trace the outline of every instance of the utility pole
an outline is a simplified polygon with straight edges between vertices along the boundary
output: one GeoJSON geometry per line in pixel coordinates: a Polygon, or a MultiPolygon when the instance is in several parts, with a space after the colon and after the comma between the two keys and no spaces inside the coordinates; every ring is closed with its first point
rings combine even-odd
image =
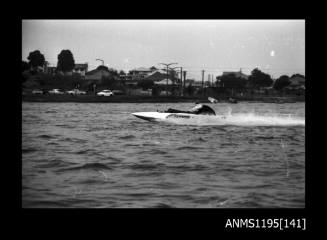
{"type": "Polygon", "coordinates": [[[97,84],[93,83],[93,87],[94,95],[96,95],[96,85],[97,84]]]}
{"type": "Polygon", "coordinates": [[[167,78],[166,90],[166,94],[168,97],[168,70],[169,66],[175,64],[179,64],[177,63],[168,63],[170,64],[162,63],[158,63],[165,66],[166,66],[167,72],[167,76],[166,74],[167,78]]]}
{"type": "Polygon", "coordinates": [[[185,88],[186,80],[186,73],[188,72],[184,71],[183,72],[183,89],[182,92],[184,97],[185,88]]]}
{"type": "Polygon", "coordinates": [[[183,74],[182,68],[181,66],[180,73],[180,79],[181,83],[180,81],[181,94],[180,92],[181,96],[183,96],[183,83],[182,79],[183,77],[182,72],[183,74]]]}
{"type": "Polygon", "coordinates": [[[202,95],[204,95],[204,74],[205,70],[202,70],[202,95]]]}
{"type": "MultiPolygon", "coordinates": [[[[96,61],[101,61],[102,62],[102,66],[104,66],[104,60],[100,59],[96,59],[96,61]]],[[[103,69],[101,69],[101,78],[100,82],[102,82],[103,74],[103,69]]],[[[94,86],[94,94],[96,94],[96,91],[94,86]]],[[[95,84],[94,83],[94,85],[95,85],[95,84]]]]}

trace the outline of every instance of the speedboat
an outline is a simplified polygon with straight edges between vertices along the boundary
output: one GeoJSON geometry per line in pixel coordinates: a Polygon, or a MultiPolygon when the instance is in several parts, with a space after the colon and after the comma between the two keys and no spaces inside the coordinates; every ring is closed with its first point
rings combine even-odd
{"type": "Polygon", "coordinates": [[[166,120],[183,119],[190,119],[197,118],[201,116],[214,115],[216,115],[214,110],[208,106],[199,104],[194,107],[188,111],[184,111],[170,108],[167,110],[162,112],[156,111],[158,112],[138,112],[132,113],[132,115],[141,119],[149,121],[162,121],[166,120]]]}

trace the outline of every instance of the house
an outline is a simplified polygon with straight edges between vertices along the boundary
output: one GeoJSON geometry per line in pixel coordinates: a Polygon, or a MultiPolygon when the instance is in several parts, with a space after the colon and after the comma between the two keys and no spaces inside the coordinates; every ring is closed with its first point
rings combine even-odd
{"type": "Polygon", "coordinates": [[[289,89],[305,89],[305,78],[304,76],[299,74],[296,74],[294,75],[289,79],[290,83],[287,87],[289,89]]]}
{"type": "Polygon", "coordinates": [[[134,80],[140,80],[146,78],[156,72],[161,72],[162,74],[162,71],[153,66],[151,68],[147,68],[143,67],[137,68],[130,70],[128,74],[127,75],[127,79],[134,80]]]}
{"type": "Polygon", "coordinates": [[[156,70],[158,71],[155,71],[151,73],[147,76],[144,79],[156,82],[159,81],[163,80],[163,79],[167,78],[167,76],[166,72],[165,72],[161,70],[156,70]]]}
{"type": "Polygon", "coordinates": [[[268,86],[270,87],[261,87],[257,89],[252,89],[253,93],[258,94],[266,94],[266,95],[275,93],[275,90],[273,86],[268,86]]]}
{"type": "Polygon", "coordinates": [[[161,80],[165,77],[160,73],[160,70],[159,70],[153,66],[154,67],[148,68],[141,67],[129,71],[129,73],[125,75],[121,75],[120,78],[124,80],[125,85],[128,86],[133,87],[131,86],[136,86],[139,80],[143,80],[144,79],[156,81],[159,80],[161,80]],[[158,74],[160,75],[155,75],[158,74]]]}
{"type": "Polygon", "coordinates": [[[56,67],[52,67],[46,66],[44,70],[44,73],[54,75],[55,73],[56,75],[57,69],[56,67]]]}
{"type": "Polygon", "coordinates": [[[46,66],[35,66],[37,67],[30,66],[29,70],[36,73],[44,73],[46,69],[46,66]]]}
{"type": "Polygon", "coordinates": [[[241,70],[239,71],[224,71],[221,76],[217,76],[216,79],[217,80],[215,84],[218,87],[226,87],[224,86],[228,84],[225,84],[225,83],[221,81],[223,77],[229,76],[229,75],[233,76],[232,78],[234,79],[233,77],[237,78],[242,78],[240,79],[248,80],[249,76],[250,75],[243,74],[241,70]]]}
{"type": "MultiPolygon", "coordinates": [[[[158,82],[163,80],[166,79],[167,79],[167,72],[163,70],[157,70],[155,71],[144,78],[144,80],[149,80],[154,82],[158,82]]],[[[180,79],[176,77],[176,72],[170,72],[168,76],[168,79],[174,82],[172,83],[174,84],[180,84],[180,79]]]]}
{"type": "Polygon", "coordinates": [[[81,74],[80,75],[85,77],[86,74],[88,70],[88,64],[86,63],[82,64],[75,64],[75,66],[73,70],[74,74],[75,73],[81,74]]]}
{"type": "Polygon", "coordinates": [[[132,87],[137,86],[138,82],[137,80],[128,79],[124,82],[125,86],[130,87],[132,87]]]}
{"type": "Polygon", "coordinates": [[[134,89],[128,89],[127,92],[128,95],[141,96],[151,96],[152,94],[152,89],[150,89],[144,90],[140,88],[136,88],[134,89]]]}
{"type": "Polygon", "coordinates": [[[132,76],[133,81],[135,79],[140,80],[138,79],[143,79],[147,76],[153,72],[153,69],[141,67],[139,68],[138,68],[130,70],[128,75],[132,76]]]}
{"type": "Polygon", "coordinates": [[[123,73],[122,75],[120,72],[119,76],[120,80],[125,81],[123,80],[127,80],[127,74],[123,73]]]}
{"type": "Polygon", "coordinates": [[[195,87],[202,87],[202,82],[200,81],[196,81],[193,79],[186,79],[185,81],[185,85],[186,87],[190,85],[190,86],[195,87]]]}
{"type": "MultiPolygon", "coordinates": [[[[71,75],[76,73],[81,75],[81,76],[85,77],[85,75],[88,70],[88,64],[86,63],[82,64],[75,64],[74,69],[72,71],[68,71],[64,73],[62,71],[58,71],[58,73],[62,74],[63,75],[71,75]]],[[[50,67],[46,66],[44,72],[48,73],[49,74],[55,74],[57,73],[57,67],[50,67]]]]}
{"type": "MultiPolygon", "coordinates": [[[[167,74],[165,70],[158,69],[153,66],[154,67],[149,68],[146,68],[142,67],[130,70],[128,74],[126,75],[121,75],[120,78],[125,80],[125,85],[129,86],[133,86],[137,85],[137,82],[141,80],[147,80],[155,82],[159,82],[165,79],[167,79],[167,74]]],[[[175,81],[176,77],[172,77],[172,76],[170,71],[168,78],[171,82],[171,80],[175,81]]],[[[160,83],[157,85],[161,85],[160,83]]]]}
{"type": "Polygon", "coordinates": [[[231,71],[223,72],[222,76],[224,76],[232,74],[236,77],[238,78],[242,78],[247,80],[249,77],[249,76],[243,73],[242,72],[241,70],[236,72],[231,71]]]}
{"type": "Polygon", "coordinates": [[[85,80],[100,82],[101,82],[101,81],[103,77],[107,77],[111,75],[110,74],[108,70],[102,68],[100,69],[95,69],[88,72],[86,72],[85,76],[85,80]]]}
{"type": "MultiPolygon", "coordinates": [[[[155,85],[167,85],[167,78],[163,79],[164,80],[154,82],[155,85]]],[[[173,85],[173,81],[170,79],[168,79],[168,85],[173,85]]]]}

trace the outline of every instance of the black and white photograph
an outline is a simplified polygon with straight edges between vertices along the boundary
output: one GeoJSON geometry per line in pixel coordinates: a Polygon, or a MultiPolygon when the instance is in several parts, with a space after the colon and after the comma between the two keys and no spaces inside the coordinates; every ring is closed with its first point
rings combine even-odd
{"type": "Polygon", "coordinates": [[[265,209],[269,208],[288,209],[305,209],[305,42],[305,19],[299,19],[101,19],[21,19],[22,41],[21,57],[22,139],[21,176],[22,208],[154,208],[265,209]]]}

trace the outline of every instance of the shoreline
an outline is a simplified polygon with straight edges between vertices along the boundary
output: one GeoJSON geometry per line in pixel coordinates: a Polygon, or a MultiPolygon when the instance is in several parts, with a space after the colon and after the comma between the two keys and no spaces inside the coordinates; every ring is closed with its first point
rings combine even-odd
{"type": "MultiPolygon", "coordinates": [[[[22,102],[70,102],[93,103],[166,103],[189,102],[195,103],[194,102],[198,101],[202,103],[210,103],[206,97],[200,97],[202,96],[194,97],[166,96],[131,96],[121,95],[109,97],[104,97],[89,95],[81,95],[77,96],[67,95],[22,95],[22,102]]],[[[235,97],[240,102],[246,101],[249,102],[281,103],[305,102],[305,96],[250,96],[246,97],[235,97]]],[[[227,97],[222,98],[217,96],[218,103],[228,102],[227,97]]]]}

